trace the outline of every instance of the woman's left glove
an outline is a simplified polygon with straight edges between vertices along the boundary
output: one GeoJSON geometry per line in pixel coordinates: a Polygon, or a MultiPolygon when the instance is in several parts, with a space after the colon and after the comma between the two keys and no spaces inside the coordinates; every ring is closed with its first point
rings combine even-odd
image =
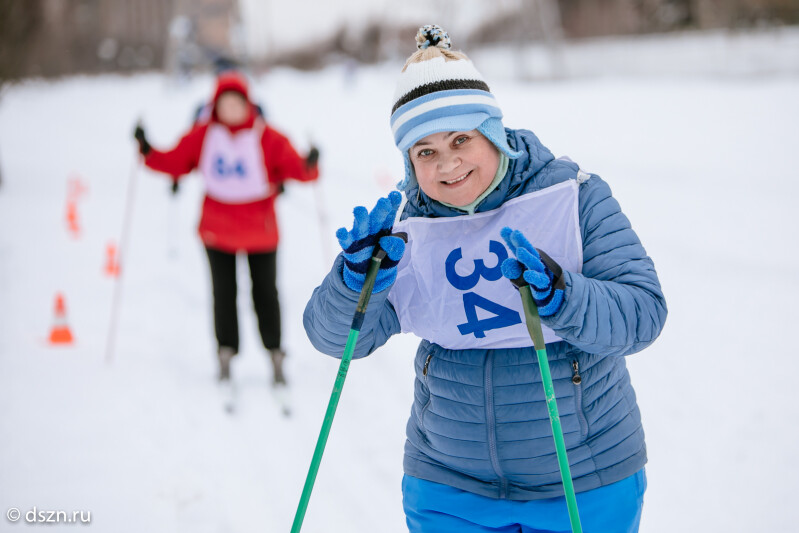
{"type": "Polygon", "coordinates": [[[310,169],[318,165],[319,158],[320,154],[318,148],[315,146],[311,146],[308,154],[305,160],[305,165],[306,169],[310,169]]]}
{"type": "Polygon", "coordinates": [[[374,285],[373,294],[389,288],[396,280],[397,266],[405,251],[405,242],[402,238],[390,235],[398,208],[401,202],[401,194],[393,190],[386,198],[380,198],[371,212],[361,205],[354,209],[354,222],[352,230],[348,231],[343,226],[335,233],[344,252],[343,280],[350,289],[357,292],[362,290],[375,247],[378,244],[388,254],[383,260],[374,285]]]}
{"type": "Polygon", "coordinates": [[[544,252],[536,249],[520,231],[505,227],[501,230],[501,235],[516,258],[508,258],[503,261],[501,268],[503,275],[519,287],[529,283],[532,289],[532,294],[540,316],[545,317],[553,315],[559,310],[564,300],[565,283],[562,278],[562,268],[544,252]]]}

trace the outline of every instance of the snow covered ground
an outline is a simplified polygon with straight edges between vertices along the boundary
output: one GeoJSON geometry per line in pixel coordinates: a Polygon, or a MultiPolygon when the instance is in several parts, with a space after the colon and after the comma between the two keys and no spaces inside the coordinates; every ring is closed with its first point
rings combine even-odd
{"type": "MultiPolygon", "coordinates": [[[[131,131],[141,117],[154,145],[168,147],[187,126],[194,107],[210,93],[210,77],[177,87],[160,75],[76,77],[50,83],[35,81],[11,88],[0,100],[0,494],[0,511],[53,510],[91,512],[92,530],[106,532],[240,532],[289,531],[336,373],[338,362],[314,352],[302,330],[301,315],[310,294],[327,271],[336,249],[334,229],[349,223],[353,205],[371,205],[400,179],[401,163],[387,125],[398,64],[360,70],[353,77],[337,66],[313,74],[280,70],[258,79],[253,90],[274,124],[304,150],[311,141],[321,147],[323,179],[317,186],[291,185],[278,203],[282,237],[279,278],[294,416],[282,417],[267,387],[270,372],[257,336],[244,270],[240,278],[242,353],[233,371],[241,383],[240,411],[232,417],[223,413],[214,383],[215,365],[207,263],[195,231],[201,192],[197,177],[185,179],[181,194],[171,198],[166,180],[137,166],[131,131]],[[130,175],[136,182],[115,350],[109,363],[106,346],[115,281],[103,275],[107,244],[120,238],[130,175]],[[54,293],[63,291],[77,344],[70,348],[51,348],[45,342],[51,324],[54,293]],[[74,240],[66,230],[65,209],[69,180],[77,176],[89,189],[77,202],[82,236],[74,240]]],[[[795,531],[794,497],[799,491],[799,407],[792,384],[799,368],[791,333],[799,289],[799,256],[793,208],[799,198],[799,172],[793,156],[799,143],[799,74],[783,46],[769,49],[770,64],[791,66],[760,76],[612,76],[532,83],[517,82],[512,75],[488,77],[512,127],[530,127],[556,155],[567,155],[608,182],[656,264],[671,311],[659,342],[628,360],[644,418],[650,458],[642,532],[705,531],[795,531]]],[[[371,357],[352,364],[303,529],[308,532],[405,531],[400,489],[405,424],[411,405],[414,337],[398,336],[371,357]]],[[[660,48],[649,42],[653,59],[667,57],[671,50],[667,41],[660,48]]],[[[0,516],[0,532],[27,528],[0,516]]]]}

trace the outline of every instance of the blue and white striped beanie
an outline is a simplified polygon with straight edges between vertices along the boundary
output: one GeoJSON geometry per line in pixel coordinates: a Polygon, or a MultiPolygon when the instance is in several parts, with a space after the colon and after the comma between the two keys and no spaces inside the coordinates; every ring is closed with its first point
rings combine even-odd
{"type": "Polygon", "coordinates": [[[426,25],[419,29],[416,36],[417,50],[407,61],[397,85],[390,122],[395,143],[404,156],[406,170],[404,180],[397,186],[404,191],[416,180],[407,151],[419,140],[434,133],[449,131],[469,131],[477,129],[511,160],[522,155],[509,147],[502,120],[502,113],[497,102],[483,78],[471,62],[463,53],[450,51],[451,44],[448,34],[437,25],[426,25]]]}

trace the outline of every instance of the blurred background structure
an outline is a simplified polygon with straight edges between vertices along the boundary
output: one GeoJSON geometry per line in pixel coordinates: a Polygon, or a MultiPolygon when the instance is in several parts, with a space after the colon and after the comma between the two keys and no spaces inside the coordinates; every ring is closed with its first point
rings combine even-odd
{"type": "Polygon", "coordinates": [[[180,75],[210,69],[220,57],[232,58],[258,71],[278,64],[307,69],[342,61],[369,63],[407,55],[407,35],[413,35],[421,17],[438,19],[451,32],[458,35],[459,45],[473,49],[475,45],[508,43],[545,42],[553,46],[561,39],[575,40],[616,35],[636,35],[714,29],[740,30],[769,28],[799,24],[799,0],[567,0],[429,1],[409,0],[402,2],[347,0],[330,4],[296,0],[307,4],[303,20],[296,20],[297,9],[269,0],[0,0],[0,83],[25,77],[52,77],[78,73],[124,72],[161,69],[180,75]]]}

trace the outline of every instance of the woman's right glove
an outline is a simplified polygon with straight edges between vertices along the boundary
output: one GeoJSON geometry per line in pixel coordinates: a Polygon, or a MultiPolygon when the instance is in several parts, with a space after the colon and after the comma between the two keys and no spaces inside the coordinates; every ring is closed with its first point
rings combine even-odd
{"type": "Polygon", "coordinates": [[[343,279],[348,288],[359,293],[362,289],[376,244],[388,254],[383,260],[374,285],[373,294],[389,288],[396,280],[397,266],[405,251],[405,242],[402,238],[390,235],[397,211],[401,202],[401,194],[393,190],[386,198],[380,198],[371,212],[361,205],[354,209],[354,222],[352,230],[348,231],[343,226],[335,233],[344,252],[343,279]]]}
{"type": "Polygon", "coordinates": [[[505,227],[499,232],[516,258],[506,258],[501,265],[503,276],[511,280],[517,287],[529,284],[532,289],[532,294],[540,316],[545,317],[555,314],[560,308],[564,300],[565,283],[562,277],[562,268],[544,252],[536,249],[520,231],[505,227]]]}
{"type": "Polygon", "coordinates": [[[151,150],[151,146],[147,140],[145,134],[144,130],[140,122],[136,127],[134,131],[134,137],[139,145],[139,150],[142,155],[146,156],[151,150]]]}

